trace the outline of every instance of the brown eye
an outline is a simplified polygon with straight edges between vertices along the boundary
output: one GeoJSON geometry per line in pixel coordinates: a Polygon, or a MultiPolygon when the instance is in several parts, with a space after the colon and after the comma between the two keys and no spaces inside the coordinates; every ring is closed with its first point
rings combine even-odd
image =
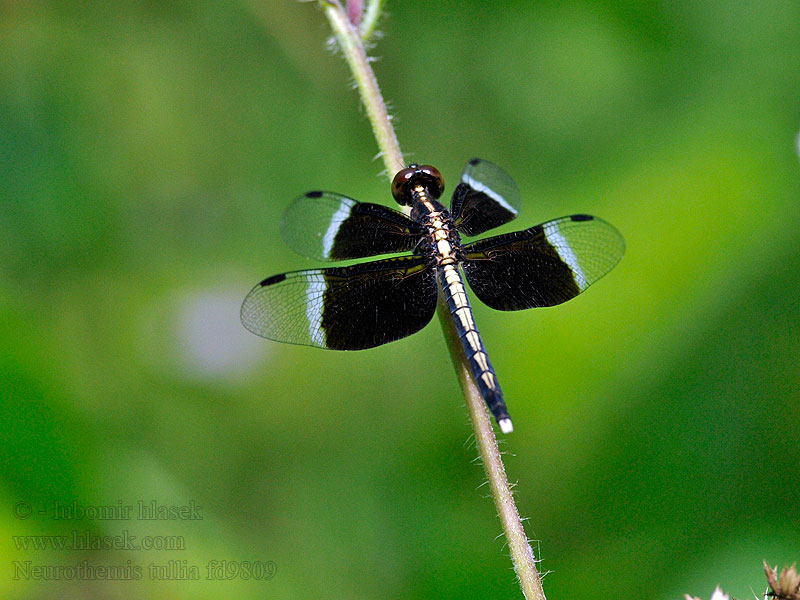
{"type": "Polygon", "coordinates": [[[428,165],[420,165],[412,164],[406,168],[398,172],[395,176],[392,183],[392,192],[393,196],[398,203],[405,205],[411,205],[413,202],[413,189],[418,186],[424,187],[428,192],[432,199],[438,199],[444,190],[444,181],[439,171],[435,167],[428,165]]]}

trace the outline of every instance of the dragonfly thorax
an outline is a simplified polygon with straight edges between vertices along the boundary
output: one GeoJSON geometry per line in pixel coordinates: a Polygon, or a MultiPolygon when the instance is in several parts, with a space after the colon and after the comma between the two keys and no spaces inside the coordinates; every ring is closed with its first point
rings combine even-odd
{"type": "Polygon", "coordinates": [[[452,264],[460,260],[461,246],[461,240],[450,214],[437,200],[423,199],[415,203],[411,212],[411,218],[424,227],[426,233],[420,241],[418,252],[429,259],[431,263],[440,266],[447,264],[452,264]]]}

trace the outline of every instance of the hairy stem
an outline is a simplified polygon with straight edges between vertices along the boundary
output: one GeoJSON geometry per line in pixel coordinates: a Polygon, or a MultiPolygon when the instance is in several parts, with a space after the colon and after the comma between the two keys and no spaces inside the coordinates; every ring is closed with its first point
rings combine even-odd
{"type": "Polygon", "coordinates": [[[338,43],[354,76],[361,99],[365,107],[388,174],[390,178],[405,166],[398,142],[375,77],[366,55],[358,28],[351,24],[345,11],[337,0],[323,2],[325,13],[331,25],[338,43]]]}
{"type": "Polygon", "coordinates": [[[525,598],[529,600],[545,600],[544,594],[534,556],[526,535],[510,489],[498,445],[484,401],[473,378],[459,337],[448,309],[443,293],[440,292],[437,312],[469,412],[475,435],[475,439],[507,541],[514,568],[525,598]]]}
{"type": "MultiPolygon", "coordinates": [[[[495,436],[484,402],[472,377],[462,345],[442,293],[440,291],[437,312],[473,425],[476,441],[506,538],[513,563],[525,598],[529,600],[545,600],[533,553],[526,537],[508,482],[495,436]]],[[[405,166],[399,145],[376,80],[363,47],[362,36],[368,37],[379,15],[380,0],[374,0],[368,4],[374,10],[363,22],[369,24],[360,30],[350,19],[338,0],[321,0],[340,47],[354,76],[360,96],[370,120],[389,178],[405,166]]]]}

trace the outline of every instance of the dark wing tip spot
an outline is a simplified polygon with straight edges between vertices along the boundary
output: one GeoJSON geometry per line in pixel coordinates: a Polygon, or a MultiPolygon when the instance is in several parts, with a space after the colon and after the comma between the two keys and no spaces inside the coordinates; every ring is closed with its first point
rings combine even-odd
{"type": "Polygon", "coordinates": [[[470,165],[473,166],[481,162],[481,159],[477,158],[474,158],[468,161],[469,166],[470,165]]]}
{"type": "Polygon", "coordinates": [[[283,281],[287,278],[285,272],[284,274],[280,274],[269,277],[260,282],[260,286],[264,287],[270,285],[283,281]]]}
{"type": "Polygon", "coordinates": [[[589,221],[595,219],[592,216],[583,214],[579,214],[575,215],[571,215],[570,219],[573,221],[579,222],[584,221],[589,221]]]}
{"type": "Polygon", "coordinates": [[[323,193],[322,191],[310,191],[305,194],[305,196],[311,198],[318,198],[322,197],[323,193]]]}

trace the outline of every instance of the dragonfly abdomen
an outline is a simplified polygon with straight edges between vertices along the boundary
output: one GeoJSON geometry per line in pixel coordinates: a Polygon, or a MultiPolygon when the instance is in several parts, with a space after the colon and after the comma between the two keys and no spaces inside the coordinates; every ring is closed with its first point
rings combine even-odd
{"type": "Polygon", "coordinates": [[[473,377],[487,406],[492,413],[502,431],[507,434],[513,429],[496,375],[484,347],[479,333],[475,325],[470,304],[465,291],[464,284],[456,264],[444,264],[439,269],[439,277],[449,310],[453,318],[473,377]]]}

